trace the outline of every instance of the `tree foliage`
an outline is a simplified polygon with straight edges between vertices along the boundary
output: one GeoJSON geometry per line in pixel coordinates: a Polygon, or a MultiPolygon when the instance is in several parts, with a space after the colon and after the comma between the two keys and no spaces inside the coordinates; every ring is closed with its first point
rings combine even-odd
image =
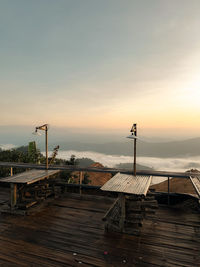
{"type": "MultiPolygon", "coordinates": [[[[45,158],[36,147],[35,144],[31,143],[31,145],[27,146],[23,146],[15,149],[5,150],[0,149],[0,161],[5,162],[9,162],[30,163],[41,163],[41,164],[45,163],[45,158]]],[[[69,160],[57,159],[55,160],[54,164],[59,165],[75,165],[76,163],[76,158],[73,154],[69,160]]],[[[0,177],[5,177],[10,175],[10,168],[5,167],[1,167],[0,170],[0,177]]],[[[67,181],[71,176],[71,173],[68,171],[62,171],[61,174],[61,178],[62,178],[67,181]]],[[[25,171],[25,168],[13,168],[13,173],[16,174],[25,171]]]]}
{"type": "Polygon", "coordinates": [[[90,178],[89,177],[88,173],[84,173],[84,178],[82,182],[84,184],[88,184],[92,181],[88,179],[90,178]]]}

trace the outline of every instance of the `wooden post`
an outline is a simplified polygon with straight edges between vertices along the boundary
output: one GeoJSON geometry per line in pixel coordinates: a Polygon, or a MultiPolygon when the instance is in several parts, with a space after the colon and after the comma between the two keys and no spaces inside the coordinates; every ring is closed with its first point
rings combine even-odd
{"type": "Polygon", "coordinates": [[[10,188],[11,186],[11,197],[10,201],[11,209],[12,209],[16,206],[17,202],[17,184],[11,183],[10,188]]]}
{"type": "Polygon", "coordinates": [[[170,178],[168,176],[168,205],[170,205],[170,178]]]}
{"type": "Polygon", "coordinates": [[[119,202],[121,211],[121,215],[119,223],[119,226],[122,233],[124,230],[125,214],[126,210],[125,212],[125,195],[122,193],[120,193],[119,196],[119,202]]]}
{"type": "Polygon", "coordinates": [[[13,167],[11,167],[10,170],[10,176],[13,176],[13,167]]]}
{"type": "Polygon", "coordinates": [[[83,173],[81,170],[79,177],[79,181],[80,185],[79,190],[81,196],[82,193],[82,185],[81,187],[83,178],[83,173]]]}

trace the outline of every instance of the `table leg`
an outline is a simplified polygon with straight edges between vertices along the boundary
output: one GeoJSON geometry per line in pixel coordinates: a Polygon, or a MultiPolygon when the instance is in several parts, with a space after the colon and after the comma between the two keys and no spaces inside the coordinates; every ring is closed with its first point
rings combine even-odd
{"type": "Polygon", "coordinates": [[[125,195],[122,193],[120,193],[119,196],[119,202],[121,211],[121,215],[119,223],[120,230],[123,232],[124,230],[125,214],[125,195]]]}
{"type": "Polygon", "coordinates": [[[11,197],[10,201],[11,209],[12,209],[16,206],[17,202],[17,184],[11,183],[10,188],[11,186],[11,197]]]}

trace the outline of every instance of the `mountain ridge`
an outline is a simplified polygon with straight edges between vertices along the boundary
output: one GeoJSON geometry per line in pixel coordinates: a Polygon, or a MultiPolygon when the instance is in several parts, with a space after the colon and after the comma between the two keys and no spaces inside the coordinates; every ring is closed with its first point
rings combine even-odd
{"type": "MultiPolygon", "coordinates": [[[[156,157],[166,158],[171,157],[177,157],[196,156],[200,156],[200,137],[196,138],[192,138],[186,140],[154,143],[145,141],[138,139],[137,144],[137,156],[156,157]]],[[[91,151],[96,152],[113,155],[118,155],[133,156],[133,144],[130,143],[133,141],[126,141],[124,142],[108,142],[100,144],[93,143],[71,142],[58,142],[61,150],[68,150],[87,151],[91,151]]]]}

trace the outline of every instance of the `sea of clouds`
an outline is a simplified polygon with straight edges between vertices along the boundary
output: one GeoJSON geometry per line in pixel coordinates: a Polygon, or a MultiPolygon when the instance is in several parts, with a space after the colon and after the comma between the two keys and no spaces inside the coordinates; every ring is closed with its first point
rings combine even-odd
{"type": "MultiPolygon", "coordinates": [[[[137,163],[145,166],[153,168],[154,170],[167,171],[184,172],[189,169],[193,168],[200,169],[200,156],[193,157],[175,158],[168,158],[146,157],[141,157],[137,156],[137,163]]],[[[93,160],[102,164],[107,167],[114,167],[120,163],[132,163],[134,158],[130,156],[118,155],[109,155],[101,153],[89,151],[83,151],[67,150],[65,151],[59,151],[57,157],[63,159],[69,160],[71,156],[75,154],[76,158],[89,158],[93,160]]],[[[1,148],[5,150],[10,149],[16,147],[12,144],[6,144],[4,145],[0,145],[0,149],[1,148]]],[[[157,183],[162,181],[167,178],[156,177],[153,179],[153,183],[157,183]]],[[[51,155],[52,151],[49,151],[49,156],[51,155]]],[[[46,154],[42,152],[44,155],[46,154]]]]}
{"type": "MultiPolygon", "coordinates": [[[[156,170],[169,171],[177,171],[175,172],[182,171],[180,172],[185,171],[192,168],[200,168],[200,156],[196,157],[180,158],[167,158],[145,157],[137,157],[137,163],[143,165],[150,167],[151,167],[156,170]]],[[[124,163],[132,163],[133,161],[133,157],[120,155],[108,155],[101,153],[94,152],[88,151],[81,151],[70,150],[66,151],[59,151],[58,156],[56,157],[68,160],[71,156],[71,155],[75,155],[77,159],[78,158],[83,158],[81,157],[89,158],[95,161],[95,162],[99,162],[103,164],[104,166],[109,167],[114,167],[117,165],[115,164],[124,163]]]]}
{"type": "MultiPolygon", "coordinates": [[[[139,157],[138,155],[137,159],[137,163],[145,166],[153,168],[154,170],[182,172],[192,168],[200,169],[200,156],[191,157],[169,158],[147,157],[139,157]]],[[[133,161],[133,157],[129,156],[119,155],[109,155],[101,153],[89,151],[64,150],[63,152],[62,150],[58,152],[58,158],[69,160],[72,154],[76,156],[76,158],[89,158],[95,161],[95,162],[99,162],[105,166],[108,167],[115,167],[117,164],[122,163],[132,163],[133,161]]],[[[12,144],[0,144],[0,148],[4,150],[5,150],[17,147],[16,146],[12,144]]],[[[49,156],[51,155],[52,151],[49,151],[49,156]]],[[[42,153],[45,155],[44,151],[42,153]]]]}
{"type": "MultiPolygon", "coordinates": [[[[194,168],[199,168],[200,170],[200,156],[196,157],[180,158],[167,158],[145,157],[137,157],[137,163],[145,166],[153,168],[154,170],[167,171],[184,172],[189,169],[194,168]]],[[[107,167],[114,167],[117,165],[115,164],[124,163],[132,163],[133,161],[133,157],[120,155],[106,155],[106,154],[89,151],[80,151],[70,150],[66,151],[59,151],[58,156],[58,158],[69,160],[72,154],[76,156],[76,158],[83,158],[83,157],[92,159],[96,162],[100,162],[102,164],[107,167]]],[[[163,177],[154,177],[152,181],[152,184],[160,183],[161,182],[167,179],[163,177]]]]}

